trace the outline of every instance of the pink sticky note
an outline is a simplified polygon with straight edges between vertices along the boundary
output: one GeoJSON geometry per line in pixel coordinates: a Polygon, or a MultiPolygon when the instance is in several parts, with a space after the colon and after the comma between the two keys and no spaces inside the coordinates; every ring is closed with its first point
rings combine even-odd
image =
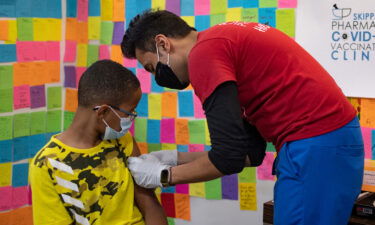
{"type": "Polygon", "coordinates": [[[0,211],[3,211],[8,210],[12,208],[11,206],[12,198],[12,188],[11,186],[8,186],[4,187],[0,187],[0,211]]]}
{"type": "Polygon", "coordinates": [[[14,109],[18,109],[31,107],[30,106],[30,89],[29,85],[21,85],[23,86],[18,86],[14,87],[14,109]]]}
{"type": "Polygon", "coordinates": [[[134,122],[133,122],[129,130],[129,131],[132,135],[133,136],[134,136],[135,126],[134,127],[134,122]]]}
{"type": "Polygon", "coordinates": [[[76,41],[74,41],[66,40],[65,47],[65,51],[64,62],[75,62],[76,58],[77,45],[76,41]]]}
{"type": "Polygon", "coordinates": [[[199,99],[195,94],[194,97],[194,117],[197,118],[205,118],[204,110],[203,110],[201,101],[199,99]]]}
{"type": "Polygon", "coordinates": [[[176,187],[176,193],[187,194],[189,194],[189,184],[177,184],[176,187]]]}
{"type": "Polygon", "coordinates": [[[84,67],[76,67],[76,87],[78,87],[79,81],[81,77],[85,71],[87,69],[84,67]]]}
{"type": "Polygon", "coordinates": [[[21,187],[14,187],[12,191],[12,207],[14,208],[18,208],[25,205],[30,204],[29,199],[29,191],[28,186],[23,186],[21,187]]]}
{"type": "Polygon", "coordinates": [[[124,66],[127,67],[137,67],[137,60],[135,59],[129,59],[125,57],[124,60],[124,66]]]}
{"type": "Polygon", "coordinates": [[[17,52],[18,61],[21,62],[32,61],[41,60],[45,60],[46,56],[46,53],[45,42],[33,42],[27,41],[25,42],[17,42],[16,48],[17,52]]]}
{"type": "Polygon", "coordinates": [[[204,150],[204,145],[202,144],[189,144],[189,152],[203,152],[204,150]]]}
{"type": "Polygon", "coordinates": [[[278,0],[278,8],[296,8],[297,6],[297,0],[278,0]]]}
{"type": "Polygon", "coordinates": [[[78,12],[77,19],[80,21],[87,21],[88,17],[88,0],[78,0],[77,14],[78,12]]]}
{"type": "Polygon", "coordinates": [[[110,57],[109,46],[105,45],[100,45],[99,50],[99,59],[110,59],[110,57]]]}
{"type": "Polygon", "coordinates": [[[60,59],[60,42],[59,42],[50,41],[45,43],[46,49],[46,60],[49,61],[59,61],[60,59]]]}
{"type": "Polygon", "coordinates": [[[142,93],[150,93],[151,91],[151,74],[144,69],[137,69],[136,71],[138,79],[139,79],[141,85],[142,93]]]}
{"type": "Polygon", "coordinates": [[[194,7],[195,15],[209,15],[210,13],[210,0],[194,0],[194,7]]]}
{"type": "Polygon", "coordinates": [[[162,119],[161,122],[161,142],[164,143],[175,143],[175,121],[172,117],[171,119],[162,119]]]}
{"type": "Polygon", "coordinates": [[[365,158],[367,159],[371,159],[372,157],[372,151],[371,147],[372,137],[372,128],[361,127],[362,131],[363,140],[364,144],[365,158]]]}
{"type": "Polygon", "coordinates": [[[257,175],[258,179],[263,180],[274,180],[274,176],[272,174],[272,168],[274,160],[274,153],[272,152],[266,152],[266,155],[263,162],[261,166],[257,167],[257,175]]]}

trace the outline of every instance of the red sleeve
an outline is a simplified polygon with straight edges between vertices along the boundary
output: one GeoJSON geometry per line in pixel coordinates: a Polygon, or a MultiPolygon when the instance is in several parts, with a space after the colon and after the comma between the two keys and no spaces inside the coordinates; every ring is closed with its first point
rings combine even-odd
{"type": "Polygon", "coordinates": [[[233,45],[228,39],[215,39],[205,40],[196,44],[191,51],[189,55],[188,67],[189,71],[189,78],[196,94],[200,99],[203,104],[207,98],[208,98],[219,85],[227,81],[237,81],[235,74],[234,58],[233,49],[233,45]]]}

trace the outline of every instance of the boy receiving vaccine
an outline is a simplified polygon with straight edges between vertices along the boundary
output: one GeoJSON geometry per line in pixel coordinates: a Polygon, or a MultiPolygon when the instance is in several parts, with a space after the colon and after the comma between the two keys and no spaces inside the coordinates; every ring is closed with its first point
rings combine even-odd
{"type": "Polygon", "coordinates": [[[30,165],[30,179],[32,191],[34,225],[51,224],[55,225],[80,224],[86,225],[93,224],[109,224],[113,225],[128,224],[166,225],[167,221],[163,210],[152,190],[144,189],[135,184],[127,167],[127,158],[131,156],[139,156],[140,152],[135,141],[128,130],[136,116],[135,109],[141,97],[140,83],[136,77],[128,70],[118,63],[108,60],[102,60],[91,65],[84,73],[79,82],[78,93],[78,108],[71,126],[65,131],[52,137],[50,141],[36,154],[30,165]]]}

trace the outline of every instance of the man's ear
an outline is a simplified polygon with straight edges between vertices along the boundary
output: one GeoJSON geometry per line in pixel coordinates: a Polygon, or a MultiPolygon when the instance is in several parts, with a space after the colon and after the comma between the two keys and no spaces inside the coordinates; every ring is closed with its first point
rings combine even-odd
{"type": "Polygon", "coordinates": [[[159,34],[155,36],[155,39],[156,47],[158,47],[160,52],[160,50],[163,50],[165,52],[169,53],[171,50],[171,45],[170,41],[166,36],[162,34],[159,34]]]}

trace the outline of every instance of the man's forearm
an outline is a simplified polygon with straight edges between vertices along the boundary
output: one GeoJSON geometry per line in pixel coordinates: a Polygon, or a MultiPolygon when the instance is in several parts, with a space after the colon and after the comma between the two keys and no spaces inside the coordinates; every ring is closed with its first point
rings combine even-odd
{"type": "MultiPolygon", "coordinates": [[[[208,154],[208,151],[204,151],[206,152],[178,152],[178,165],[180,165],[192,162],[197,159],[208,154]]],[[[250,161],[248,155],[246,158],[245,166],[250,166],[250,161]]]]}

